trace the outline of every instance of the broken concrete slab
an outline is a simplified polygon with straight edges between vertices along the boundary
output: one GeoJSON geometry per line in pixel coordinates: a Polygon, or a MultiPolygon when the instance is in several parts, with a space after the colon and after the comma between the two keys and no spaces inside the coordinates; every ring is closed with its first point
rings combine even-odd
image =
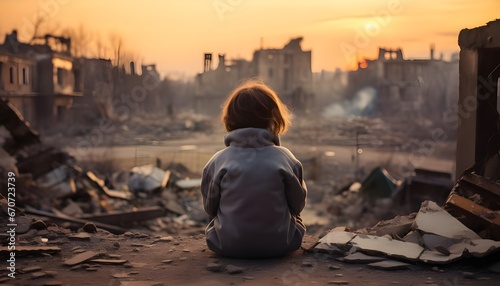
{"type": "Polygon", "coordinates": [[[84,262],[92,259],[100,255],[101,253],[93,251],[86,251],[86,252],[79,254],[71,258],[65,260],[64,263],[65,265],[69,266],[73,266],[84,262]]]}
{"type": "Polygon", "coordinates": [[[359,252],[354,252],[356,253],[350,254],[340,259],[338,259],[344,262],[355,263],[370,263],[383,261],[386,258],[374,256],[370,256],[359,252]]]}
{"type": "Polygon", "coordinates": [[[427,249],[434,250],[437,248],[442,247],[446,248],[446,249],[457,243],[461,242],[461,240],[456,239],[452,239],[438,235],[432,234],[423,234],[421,238],[422,238],[423,244],[427,249]]]}
{"type": "Polygon", "coordinates": [[[402,237],[406,235],[410,231],[415,219],[416,214],[411,214],[407,216],[397,216],[390,220],[381,221],[374,226],[370,231],[374,231],[377,236],[382,236],[388,234],[392,236],[396,235],[398,237],[402,237]]]}
{"type": "Polygon", "coordinates": [[[355,233],[342,231],[330,231],[323,237],[317,242],[322,243],[324,243],[336,245],[345,245],[351,241],[356,235],[355,233]]]}
{"type": "Polygon", "coordinates": [[[383,261],[370,263],[368,266],[373,268],[385,270],[392,270],[405,269],[409,269],[411,266],[411,264],[406,263],[398,261],[390,260],[385,260],[383,261]]]}
{"type": "Polygon", "coordinates": [[[468,253],[473,256],[478,258],[483,257],[500,250],[500,241],[496,241],[487,239],[478,239],[474,240],[471,240],[469,244],[464,247],[466,248],[468,253]]]}
{"type": "Polygon", "coordinates": [[[407,235],[402,238],[402,240],[406,242],[418,244],[420,245],[421,243],[421,236],[418,232],[414,231],[410,231],[407,235]]]}
{"type": "Polygon", "coordinates": [[[453,262],[458,260],[462,257],[463,253],[463,252],[458,251],[450,254],[451,255],[445,255],[442,253],[438,251],[434,250],[426,250],[420,255],[419,260],[426,263],[443,264],[445,264],[453,262]]]}
{"type": "Polygon", "coordinates": [[[355,233],[342,231],[336,231],[334,230],[329,232],[323,237],[319,240],[317,244],[313,248],[313,250],[329,252],[342,254],[350,248],[348,244],[356,235],[355,233]]]}
{"type": "Polygon", "coordinates": [[[383,254],[391,257],[407,259],[412,260],[417,260],[420,255],[424,250],[424,248],[417,244],[400,241],[384,237],[373,236],[371,235],[359,234],[351,240],[350,244],[357,248],[360,252],[383,254]]]}
{"type": "Polygon", "coordinates": [[[423,202],[414,222],[413,229],[417,229],[425,233],[435,234],[452,239],[480,239],[480,237],[474,232],[468,228],[455,218],[435,203],[430,201],[423,202]]]}

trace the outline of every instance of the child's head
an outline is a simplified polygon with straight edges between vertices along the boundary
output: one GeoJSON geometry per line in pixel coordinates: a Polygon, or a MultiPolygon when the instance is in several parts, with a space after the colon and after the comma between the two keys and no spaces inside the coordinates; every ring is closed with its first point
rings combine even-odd
{"type": "Polygon", "coordinates": [[[222,115],[222,120],[225,125],[227,131],[232,131],[236,129],[250,127],[267,129],[276,134],[280,134],[286,132],[291,123],[291,114],[289,110],[281,101],[273,90],[263,83],[255,80],[250,80],[240,85],[232,91],[223,106],[222,115]]]}

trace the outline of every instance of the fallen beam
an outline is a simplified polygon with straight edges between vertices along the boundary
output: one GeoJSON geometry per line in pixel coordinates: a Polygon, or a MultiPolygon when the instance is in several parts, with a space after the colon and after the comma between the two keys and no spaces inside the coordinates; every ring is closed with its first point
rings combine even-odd
{"type": "Polygon", "coordinates": [[[462,197],[455,194],[451,194],[446,203],[445,207],[454,214],[456,218],[469,228],[476,232],[480,232],[486,229],[489,231],[489,237],[494,240],[500,240],[500,212],[496,212],[477,204],[470,200],[462,197]]]}
{"type": "Polygon", "coordinates": [[[93,214],[82,216],[82,219],[113,225],[124,226],[129,226],[134,223],[137,222],[153,219],[164,216],[166,213],[166,209],[156,206],[151,207],[147,207],[131,211],[116,211],[103,214],[93,215],[93,214]]]}
{"type": "Polygon", "coordinates": [[[500,200],[500,185],[496,183],[475,174],[470,174],[462,177],[459,183],[460,187],[471,191],[480,195],[482,198],[491,202],[491,206],[488,207],[493,210],[497,210],[496,207],[498,207],[500,200]]]}
{"type": "Polygon", "coordinates": [[[91,221],[89,220],[76,218],[68,216],[64,216],[60,214],[55,214],[43,211],[41,211],[30,208],[25,210],[25,213],[40,216],[49,218],[58,221],[74,223],[80,227],[82,227],[88,222],[94,223],[97,227],[108,231],[114,234],[122,234],[126,232],[126,230],[122,228],[115,226],[103,223],[91,221]]]}

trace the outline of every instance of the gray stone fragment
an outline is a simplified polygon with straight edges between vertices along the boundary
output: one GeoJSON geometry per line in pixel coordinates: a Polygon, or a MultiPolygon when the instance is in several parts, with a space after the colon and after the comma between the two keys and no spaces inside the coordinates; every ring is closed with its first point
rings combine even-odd
{"type": "Polygon", "coordinates": [[[243,272],[244,270],[244,268],[233,265],[227,265],[226,268],[229,274],[238,274],[243,272]]]}
{"type": "Polygon", "coordinates": [[[218,263],[208,263],[206,269],[213,272],[221,272],[224,268],[224,266],[222,264],[218,263]]]}

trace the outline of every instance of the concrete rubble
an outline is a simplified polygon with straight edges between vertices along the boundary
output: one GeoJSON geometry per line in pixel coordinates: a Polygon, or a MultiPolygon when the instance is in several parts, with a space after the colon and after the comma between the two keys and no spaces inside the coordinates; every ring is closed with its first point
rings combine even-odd
{"type": "Polygon", "coordinates": [[[397,217],[389,221],[379,223],[372,228],[354,232],[339,230],[332,230],[319,240],[311,250],[346,256],[339,259],[346,262],[357,263],[366,263],[378,258],[384,261],[388,257],[412,263],[419,262],[434,264],[444,264],[453,262],[463,258],[471,257],[480,258],[493,255],[500,250],[500,241],[482,238],[432,201],[425,201],[417,214],[412,214],[405,217],[397,217]],[[406,237],[411,235],[411,239],[406,237]]]}
{"type": "MultiPolygon", "coordinates": [[[[134,167],[124,176],[118,172],[102,175],[95,171],[82,168],[76,160],[64,151],[43,142],[38,134],[14,107],[8,101],[0,100],[0,140],[2,156],[0,172],[0,181],[6,178],[2,172],[13,171],[16,175],[16,205],[26,213],[47,223],[57,223],[74,231],[90,223],[96,227],[118,234],[123,233],[130,229],[178,234],[183,233],[190,234],[203,233],[207,218],[202,209],[199,189],[200,179],[189,180],[188,174],[178,173],[182,168],[174,168],[170,170],[163,170],[157,166],[149,165],[134,167]]],[[[24,233],[29,230],[31,224],[22,221],[24,217],[19,217],[17,232],[24,233]]]]}

